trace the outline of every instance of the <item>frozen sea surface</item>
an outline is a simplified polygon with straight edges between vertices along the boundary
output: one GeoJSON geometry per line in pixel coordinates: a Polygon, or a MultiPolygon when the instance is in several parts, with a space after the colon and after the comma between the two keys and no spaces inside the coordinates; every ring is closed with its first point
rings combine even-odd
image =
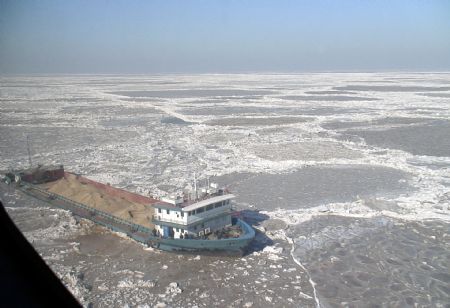
{"type": "Polygon", "coordinates": [[[277,161],[295,160],[314,161],[321,161],[333,159],[355,159],[361,157],[362,154],[346,147],[340,143],[332,141],[306,141],[302,142],[276,143],[263,144],[255,146],[254,151],[257,156],[267,159],[277,161]]]}
{"type": "Polygon", "coordinates": [[[442,120],[435,120],[427,118],[384,118],[365,122],[333,122],[322,124],[325,129],[338,129],[342,134],[338,137],[344,140],[356,136],[363,138],[366,143],[383,148],[389,148],[402,150],[417,155],[439,156],[446,157],[450,157],[450,121],[442,120]]]}
{"type": "Polygon", "coordinates": [[[335,87],[334,89],[338,90],[359,91],[364,91],[385,92],[422,92],[449,91],[450,87],[436,86],[408,86],[386,85],[346,85],[348,86],[335,87]]]}
{"type": "Polygon", "coordinates": [[[157,91],[129,91],[113,92],[113,94],[121,95],[131,97],[148,97],[169,98],[198,97],[233,96],[256,95],[260,95],[269,94],[273,92],[271,91],[260,90],[254,91],[243,90],[221,89],[194,89],[192,90],[179,90],[157,91]]]}
{"type": "Polygon", "coordinates": [[[205,123],[209,125],[226,126],[263,126],[280,125],[284,125],[303,122],[310,120],[306,118],[296,117],[255,117],[243,118],[235,117],[233,118],[223,118],[206,122],[205,123]]]}
{"type": "Polygon", "coordinates": [[[433,122],[414,126],[393,128],[384,130],[351,130],[347,132],[350,134],[354,134],[361,137],[369,144],[385,148],[390,148],[399,149],[417,155],[422,155],[448,157],[450,156],[450,121],[435,121],[433,122]]]}
{"type": "Polygon", "coordinates": [[[377,98],[365,97],[352,96],[340,95],[316,95],[300,96],[296,95],[298,96],[284,96],[282,97],[283,99],[299,101],[375,101],[379,100],[377,98]]]}
{"type": "Polygon", "coordinates": [[[172,307],[355,307],[368,306],[397,307],[447,307],[450,303],[449,277],[450,181],[450,87],[450,73],[370,73],[352,74],[317,74],[162,75],[152,76],[32,76],[0,77],[0,169],[28,167],[26,139],[28,135],[33,164],[64,164],[67,169],[106,183],[145,195],[161,196],[191,186],[194,171],[202,182],[208,177],[227,185],[237,196],[235,206],[259,230],[245,258],[169,254],[148,249],[124,237],[17,192],[4,184],[0,184],[0,195],[9,213],[29,240],[84,306],[103,307],[167,306],[172,307]]]}
{"type": "Polygon", "coordinates": [[[377,217],[370,219],[352,219],[331,216],[318,218],[297,226],[289,232],[297,245],[293,255],[303,261],[317,285],[319,293],[323,295],[323,302],[336,307],[352,305],[357,307],[378,305],[381,297],[384,305],[391,307],[411,306],[436,307],[448,305],[449,296],[450,274],[448,270],[450,266],[449,224],[441,222],[407,222],[377,217]]]}
{"type": "Polygon", "coordinates": [[[286,108],[288,107],[281,108],[268,106],[264,107],[248,106],[246,107],[215,105],[213,106],[204,108],[200,108],[197,106],[194,108],[184,108],[179,111],[185,115],[212,115],[217,116],[224,115],[222,116],[237,115],[267,115],[265,116],[274,115],[333,115],[341,113],[356,113],[362,111],[359,109],[328,107],[319,107],[309,106],[302,108],[294,107],[286,108]]]}
{"type": "MultiPolygon", "coordinates": [[[[408,188],[406,181],[408,174],[391,168],[367,166],[368,165],[354,166],[343,166],[310,167],[286,174],[246,174],[247,178],[239,181],[229,187],[238,195],[238,201],[253,205],[260,209],[271,210],[276,208],[293,209],[312,207],[327,203],[353,201],[359,198],[366,198],[380,196],[393,196],[397,194],[406,192],[408,188]],[[264,200],[260,197],[264,195],[264,200]]],[[[220,179],[220,182],[228,182],[231,177],[227,176],[225,181],[220,179]]]]}

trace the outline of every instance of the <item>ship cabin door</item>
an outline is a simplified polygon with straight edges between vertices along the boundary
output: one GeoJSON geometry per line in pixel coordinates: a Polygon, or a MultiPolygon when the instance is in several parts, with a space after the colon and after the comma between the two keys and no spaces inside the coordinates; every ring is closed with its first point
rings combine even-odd
{"type": "Polygon", "coordinates": [[[173,227],[165,226],[163,226],[163,237],[169,237],[173,238],[174,236],[174,232],[173,227]]]}

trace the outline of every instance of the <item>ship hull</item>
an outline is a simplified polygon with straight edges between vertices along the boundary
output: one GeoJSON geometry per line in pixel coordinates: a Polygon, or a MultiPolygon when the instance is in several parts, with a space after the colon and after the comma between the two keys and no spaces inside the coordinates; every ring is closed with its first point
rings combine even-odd
{"type": "Polygon", "coordinates": [[[243,231],[243,233],[240,237],[214,240],[200,239],[175,239],[152,237],[148,239],[148,245],[152,247],[167,251],[178,252],[210,252],[214,253],[227,252],[231,254],[235,254],[242,255],[245,251],[246,248],[255,236],[255,232],[251,226],[239,219],[233,219],[233,225],[239,225],[243,231]]]}
{"type": "Polygon", "coordinates": [[[68,199],[63,196],[49,192],[33,184],[21,182],[23,183],[16,187],[23,192],[31,196],[46,202],[54,206],[71,211],[75,215],[87,219],[104,226],[114,231],[127,234],[130,238],[156,249],[173,252],[202,253],[211,254],[241,255],[245,254],[246,249],[255,236],[255,231],[250,225],[239,219],[233,217],[233,225],[240,226],[243,232],[239,237],[213,240],[203,239],[179,239],[156,237],[152,235],[152,230],[146,227],[124,220],[105,212],[93,208],[81,203],[68,199]]]}

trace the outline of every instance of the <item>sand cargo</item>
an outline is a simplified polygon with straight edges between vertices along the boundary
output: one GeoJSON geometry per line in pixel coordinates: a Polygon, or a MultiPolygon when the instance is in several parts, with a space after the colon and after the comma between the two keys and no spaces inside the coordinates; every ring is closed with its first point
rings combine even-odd
{"type": "Polygon", "coordinates": [[[65,171],[61,164],[60,166],[41,166],[24,170],[6,172],[4,180],[11,185],[15,184],[18,189],[27,194],[56,206],[70,211],[75,215],[86,218],[113,230],[124,233],[135,240],[152,247],[167,251],[206,252],[220,252],[235,255],[241,255],[245,253],[246,248],[255,236],[254,229],[242,220],[235,217],[231,204],[234,196],[225,189],[220,188],[214,183],[208,183],[208,187],[197,189],[196,181],[192,190],[176,195],[172,195],[159,199],[143,196],[120,189],[107,184],[100,183],[79,175],[65,171]]]}

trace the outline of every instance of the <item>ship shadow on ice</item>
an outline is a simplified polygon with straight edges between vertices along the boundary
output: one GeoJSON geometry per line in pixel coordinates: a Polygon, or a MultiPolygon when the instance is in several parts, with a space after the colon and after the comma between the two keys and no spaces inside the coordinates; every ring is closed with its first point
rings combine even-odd
{"type": "Polygon", "coordinates": [[[262,251],[266,246],[270,246],[274,244],[272,240],[266,235],[258,229],[262,222],[269,219],[269,215],[263,214],[256,210],[245,209],[239,212],[241,218],[253,227],[255,231],[255,237],[253,241],[249,244],[244,255],[248,255],[257,252],[262,251]]]}

